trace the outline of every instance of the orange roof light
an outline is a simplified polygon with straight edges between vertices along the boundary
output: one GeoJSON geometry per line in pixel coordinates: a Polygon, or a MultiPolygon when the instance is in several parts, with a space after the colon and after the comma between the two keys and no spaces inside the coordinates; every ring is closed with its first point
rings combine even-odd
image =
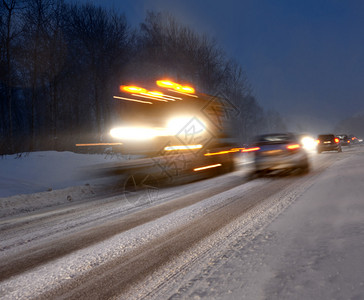
{"type": "Polygon", "coordinates": [[[189,86],[179,86],[178,85],[177,90],[185,93],[194,93],[195,91],[195,89],[189,86]]]}
{"type": "Polygon", "coordinates": [[[125,92],[132,93],[147,93],[147,90],[143,88],[135,86],[122,86],[124,85],[120,86],[120,90],[125,92]]]}
{"type": "Polygon", "coordinates": [[[176,83],[172,82],[168,80],[157,80],[156,83],[158,86],[168,88],[175,88],[176,83]]]}
{"type": "Polygon", "coordinates": [[[192,87],[188,86],[184,86],[180,84],[173,82],[169,80],[157,80],[156,83],[158,86],[175,90],[176,91],[185,93],[189,94],[193,94],[195,93],[195,89],[192,87]]]}

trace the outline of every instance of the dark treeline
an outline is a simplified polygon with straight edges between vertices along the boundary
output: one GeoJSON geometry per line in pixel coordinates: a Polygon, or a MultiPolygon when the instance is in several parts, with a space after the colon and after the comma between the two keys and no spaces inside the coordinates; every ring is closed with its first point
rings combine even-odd
{"type": "Polygon", "coordinates": [[[357,136],[361,138],[364,137],[364,125],[363,127],[364,121],[364,113],[361,113],[345,119],[339,122],[335,128],[335,132],[338,134],[346,134],[350,135],[352,134],[357,136]]]}
{"type": "Polygon", "coordinates": [[[250,136],[266,130],[275,131],[284,130],[284,125],[279,115],[273,112],[265,112],[251,93],[251,89],[240,65],[226,56],[222,48],[210,37],[202,35],[180,23],[172,15],[149,12],[140,27],[135,29],[129,25],[124,15],[89,4],[83,5],[65,3],[61,0],[0,0],[0,154],[40,150],[72,150],[74,144],[81,141],[102,141],[110,123],[116,118],[115,109],[116,102],[112,97],[117,91],[120,84],[131,79],[148,80],[165,76],[178,80],[191,82],[200,91],[223,96],[233,103],[239,112],[236,120],[237,134],[241,142],[246,141],[250,136]]]}

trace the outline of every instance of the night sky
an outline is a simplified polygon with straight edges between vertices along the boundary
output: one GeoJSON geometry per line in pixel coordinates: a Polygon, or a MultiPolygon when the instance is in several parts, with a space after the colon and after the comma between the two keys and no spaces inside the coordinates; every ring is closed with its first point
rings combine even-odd
{"type": "Polygon", "coordinates": [[[276,109],[285,117],[289,116],[288,123],[290,130],[310,131],[315,133],[327,130],[332,130],[338,121],[364,111],[364,1],[338,0],[234,0],[175,0],[80,0],[84,2],[91,2],[104,7],[115,9],[125,14],[128,20],[135,27],[144,19],[146,10],[165,11],[172,13],[179,22],[187,25],[201,33],[206,33],[217,40],[229,57],[233,58],[241,64],[253,89],[253,93],[262,107],[276,109]]]}

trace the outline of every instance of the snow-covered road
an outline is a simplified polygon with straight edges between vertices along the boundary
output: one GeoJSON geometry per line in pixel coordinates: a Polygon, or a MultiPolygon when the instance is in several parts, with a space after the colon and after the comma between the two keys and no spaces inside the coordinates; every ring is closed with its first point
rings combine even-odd
{"type": "Polygon", "coordinates": [[[364,266],[361,258],[364,251],[364,148],[354,147],[340,153],[326,153],[311,156],[313,170],[309,175],[249,179],[247,167],[236,172],[202,181],[160,189],[145,201],[140,201],[140,195],[105,195],[92,185],[0,199],[2,215],[0,222],[0,297],[6,299],[51,298],[55,297],[76,298],[153,298],[297,299],[362,299],[364,295],[364,266]]]}

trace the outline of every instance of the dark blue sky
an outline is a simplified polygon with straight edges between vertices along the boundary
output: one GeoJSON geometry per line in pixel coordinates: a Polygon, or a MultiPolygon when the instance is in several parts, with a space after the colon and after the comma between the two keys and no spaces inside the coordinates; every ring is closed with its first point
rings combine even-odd
{"type": "Polygon", "coordinates": [[[292,130],[320,131],[325,130],[332,130],[338,120],[351,116],[359,112],[364,112],[364,1],[358,0],[223,0],[215,0],[209,1],[195,0],[88,0],[104,7],[113,8],[125,13],[128,20],[135,27],[144,19],[146,10],[167,11],[173,14],[181,22],[202,33],[206,33],[215,38],[225,50],[229,57],[236,59],[242,66],[252,86],[254,95],[263,107],[275,109],[285,116],[290,115],[289,124],[292,130]]]}

